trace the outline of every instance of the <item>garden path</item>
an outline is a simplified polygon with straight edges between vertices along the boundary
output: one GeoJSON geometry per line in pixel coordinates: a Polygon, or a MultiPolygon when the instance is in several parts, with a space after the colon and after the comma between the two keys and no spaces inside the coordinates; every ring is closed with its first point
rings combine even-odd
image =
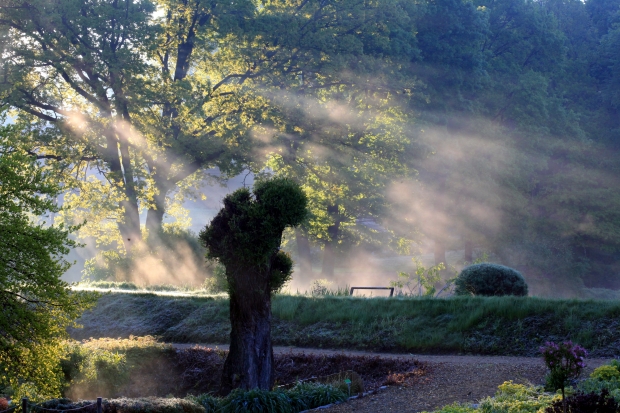
{"type": "MultiPolygon", "coordinates": [[[[519,383],[543,384],[546,370],[541,358],[502,356],[400,354],[342,350],[315,349],[292,347],[274,347],[275,353],[300,352],[319,354],[330,354],[365,355],[387,357],[411,357],[427,364],[427,375],[410,387],[389,387],[371,395],[335,406],[319,410],[326,413],[345,413],[353,412],[360,413],[413,412],[432,411],[454,402],[475,403],[479,400],[494,394],[498,385],[510,380],[519,383]]],[[[593,369],[610,361],[610,359],[586,359],[587,366],[583,375],[589,374],[593,369]]],[[[206,347],[228,349],[228,345],[199,344],[206,347]]],[[[187,348],[196,344],[174,344],[174,348],[187,348]]]]}

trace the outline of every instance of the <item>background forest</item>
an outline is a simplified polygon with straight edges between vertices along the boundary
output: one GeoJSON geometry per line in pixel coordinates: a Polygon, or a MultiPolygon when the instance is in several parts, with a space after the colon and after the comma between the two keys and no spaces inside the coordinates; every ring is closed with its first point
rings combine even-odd
{"type": "MultiPolygon", "coordinates": [[[[334,278],[348,261],[372,267],[378,283],[396,275],[367,257],[394,259],[397,255],[432,254],[434,263],[446,262],[446,251],[459,251],[459,263],[471,262],[481,253],[523,272],[533,295],[607,297],[620,286],[620,0],[471,0],[298,0],[216,2],[212,0],[4,0],[0,8],[0,98],[4,127],[15,148],[38,159],[63,188],[62,210],[53,217],[59,224],[80,225],[76,236],[96,248],[98,255],[86,263],[85,274],[91,278],[173,283],[201,282],[213,268],[206,268],[197,236],[188,231],[190,220],[184,201],[204,198],[204,181],[220,181],[241,174],[257,180],[272,173],[300,182],[309,198],[311,215],[302,226],[286,234],[286,246],[297,263],[295,279],[334,278]]],[[[204,226],[212,217],[190,217],[204,226]]],[[[348,274],[345,282],[355,284],[355,275],[348,274]]]]}

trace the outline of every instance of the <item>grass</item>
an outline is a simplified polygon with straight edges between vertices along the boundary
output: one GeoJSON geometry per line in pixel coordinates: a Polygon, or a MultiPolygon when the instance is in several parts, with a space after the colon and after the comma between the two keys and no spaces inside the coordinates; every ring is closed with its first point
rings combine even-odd
{"type": "MultiPolygon", "coordinates": [[[[611,301],[546,299],[533,297],[457,297],[446,299],[420,298],[364,298],[330,295],[317,297],[293,295],[276,295],[272,301],[273,323],[273,340],[276,345],[291,345],[311,347],[368,349],[386,351],[532,355],[538,355],[538,346],[548,340],[556,341],[570,339],[584,346],[595,356],[612,356],[618,352],[614,345],[620,338],[620,301],[611,301]]],[[[152,335],[169,342],[190,343],[227,343],[230,328],[228,320],[228,299],[224,296],[203,296],[171,297],[145,293],[133,294],[110,293],[103,296],[95,309],[85,314],[80,321],[84,326],[84,330],[72,330],[70,334],[79,339],[94,337],[120,337],[152,335]]]]}

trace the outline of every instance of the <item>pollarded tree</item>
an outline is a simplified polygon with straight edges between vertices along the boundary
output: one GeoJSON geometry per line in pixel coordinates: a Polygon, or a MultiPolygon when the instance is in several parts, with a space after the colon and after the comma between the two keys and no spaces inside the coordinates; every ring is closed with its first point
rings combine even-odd
{"type": "Polygon", "coordinates": [[[270,389],[273,384],[273,354],[271,338],[271,295],[278,290],[291,278],[293,263],[289,256],[280,249],[283,231],[286,227],[299,225],[306,216],[307,197],[299,186],[288,179],[274,179],[256,183],[252,192],[245,188],[240,189],[224,198],[224,207],[199,235],[208,251],[206,257],[218,261],[225,266],[230,298],[230,316],[231,324],[230,351],[224,365],[220,393],[225,394],[238,387],[245,389],[270,389]]]}

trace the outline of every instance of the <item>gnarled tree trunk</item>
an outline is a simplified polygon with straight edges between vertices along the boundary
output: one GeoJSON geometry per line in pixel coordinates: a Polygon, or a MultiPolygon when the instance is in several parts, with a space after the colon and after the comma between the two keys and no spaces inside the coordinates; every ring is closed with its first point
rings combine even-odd
{"type": "Polygon", "coordinates": [[[230,295],[230,318],[231,322],[230,349],[224,365],[220,390],[220,395],[226,395],[236,388],[240,388],[248,390],[256,388],[270,390],[274,384],[273,369],[273,352],[271,338],[271,296],[269,288],[269,282],[264,275],[255,274],[250,277],[243,277],[243,282],[236,282],[230,295]]]}

